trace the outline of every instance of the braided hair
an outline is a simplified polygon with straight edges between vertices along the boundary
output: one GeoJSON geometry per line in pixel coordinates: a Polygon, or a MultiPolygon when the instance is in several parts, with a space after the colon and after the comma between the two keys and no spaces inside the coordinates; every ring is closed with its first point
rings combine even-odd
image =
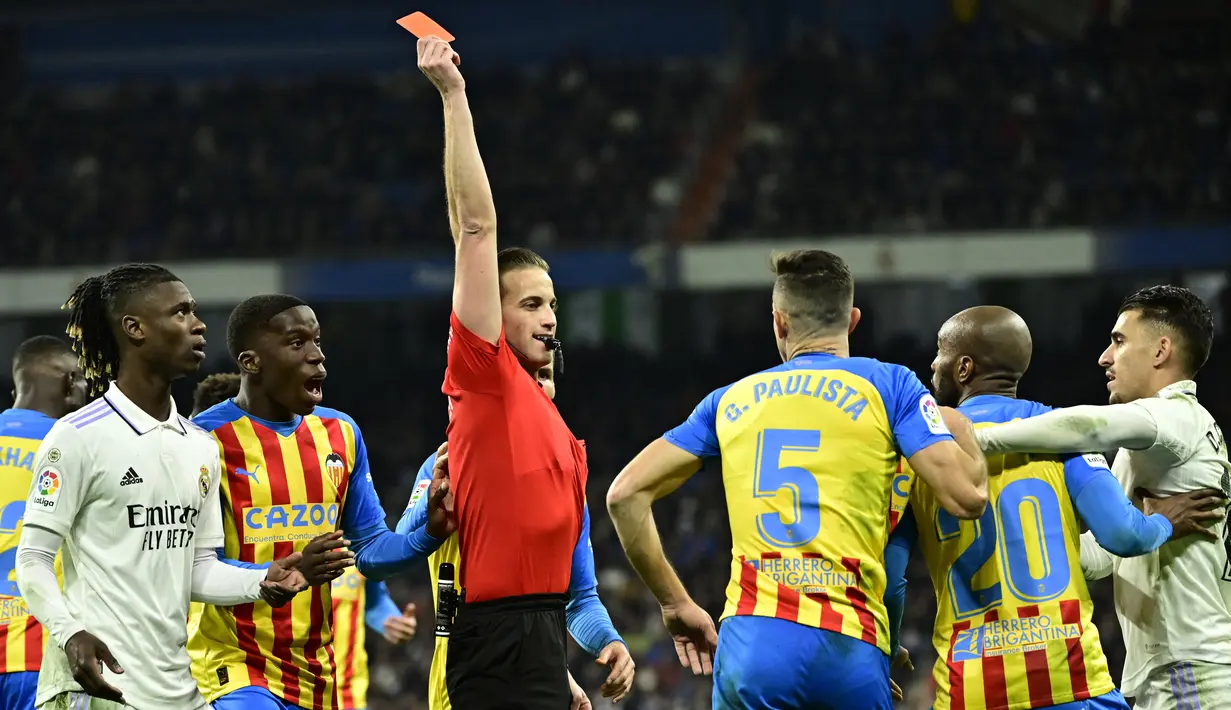
{"type": "Polygon", "coordinates": [[[79,364],[90,385],[90,395],[99,394],[118,373],[120,362],[120,346],[111,325],[116,309],[130,296],[151,286],[180,280],[171,272],[158,264],[132,263],[119,266],[100,276],[90,276],[80,284],[62,307],[71,311],[66,331],[72,342],[72,349],[78,356],[79,364]]]}

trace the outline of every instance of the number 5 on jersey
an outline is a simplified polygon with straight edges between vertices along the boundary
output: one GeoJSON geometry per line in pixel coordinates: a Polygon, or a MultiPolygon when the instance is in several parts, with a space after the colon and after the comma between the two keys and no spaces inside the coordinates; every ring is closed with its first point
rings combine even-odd
{"type": "Polygon", "coordinates": [[[757,529],[760,536],[769,545],[781,548],[795,548],[805,546],[814,540],[820,533],[819,486],[815,474],[800,466],[783,466],[781,460],[783,452],[817,452],[820,448],[821,431],[817,430],[765,429],[757,435],[756,462],[753,485],[753,498],[774,500],[784,490],[789,494],[791,505],[790,523],[783,521],[788,517],[777,510],[761,514],[757,517],[757,529]]]}

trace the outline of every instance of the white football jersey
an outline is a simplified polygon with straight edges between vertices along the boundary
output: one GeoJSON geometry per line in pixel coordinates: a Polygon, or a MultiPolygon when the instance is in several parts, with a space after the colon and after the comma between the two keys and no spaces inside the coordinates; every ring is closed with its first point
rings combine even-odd
{"type": "MultiPolygon", "coordinates": [[[[1231,664],[1231,569],[1228,560],[1231,543],[1225,521],[1218,523],[1219,542],[1192,536],[1167,543],[1152,553],[1130,558],[1111,558],[1117,614],[1120,621],[1126,653],[1121,686],[1127,696],[1136,696],[1152,671],[1181,661],[1231,664]]],[[[1231,469],[1222,432],[1207,410],[1198,403],[1194,381],[1182,381],[1164,388],[1156,396],[1131,403],[1149,415],[1157,426],[1157,439],[1150,448],[1139,450],[1120,449],[1111,468],[1128,496],[1141,487],[1161,497],[1210,487],[1231,495],[1231,469]]],[[[1092,539],[1085,539],[1082,547],[1088,549],[1092,539]]]]}
{"type": "MultiPolygon", "coordinates": [[[[65,602],[73,617],[107,645],[125,673],[102,672],[107,682],[122,690],[126,704],[138,710],[192,710],[207,707],[191,674],[185,647],[194,558],[198,548],[221,548],[223,536],[219,491],[220,468],[218,447],[213,438],[172,410],[168,421],[158,422],[132,403],[113,383],[104,397],[56,423],[39,449],[24,525],[51,530],[64,538],[62,549],[65,602]]],[[[68,640],[58,638],[47,649],[39,681],[38,700],[40,704],[62,693],[82,691],[71,675],[62,646],[68,640]]]]}

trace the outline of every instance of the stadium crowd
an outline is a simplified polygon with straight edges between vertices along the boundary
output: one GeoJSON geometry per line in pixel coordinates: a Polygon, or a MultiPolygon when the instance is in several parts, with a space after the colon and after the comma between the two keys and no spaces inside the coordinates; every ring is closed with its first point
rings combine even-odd
{"type": "MultiPolygon", "coordinates": [[[[1228,49],[1215,38],[1188,42],[1181,62],[1174,45],[1109,42],[1055,54],[1007,34],[986,45],[948,34],[929,45],[890,41],[881,55],[858,55],[835,38],[806,35],[764,70],[758,119],[750,126],[715,234],[721,238],[833,232],[1199,222],[1226,217],[1228,49]],[[797,90],[805,77],[819,92],[797,90]]],[[[419,76],[371,82],[334,78],[307,85],[145,90],[127,89],[104,96],[29,96],[11,105],[0,133],[0,149],[11,157],[0,176],[6,211],[0,218],[9,265],[296,255],[403,253],[420,245],[438,252],[448,231],[440,178],[439,111],[415,106],[436,99],[419,76]]],[[[647,235],[670,200],[655,189],[678,173],[700,138],[697,125],[720,85],[715,68],[695,65],[637,70],[596,68],[579,59],[539,73],[470,77],[483,149],[507,240],[538,248],[624,243],[647,235]]],[[[570,350],[557,401],[575,434],[588,442],[593,544],[602,598],[638,663],[637,688],[624,704],[633,710],[709,707],[710,683],[680,669],[655,604],[629,570],[602,503],[608,484],[634,451],[678,422],[712,386],[776,362],[767,333],[725,341],[719,355],[671,351],[653,359],[614,347],[570,350]]],[[[392,524],[408,498],[417,467],[444,437],[444,399],[439,393],[447,305],[433,304],[439,315],[433,327],[382,338],[400,326],[361,312],[321,309],[331,373],[325,401],[352,414],[365,431],[383,504],[392,524]],[[410,341],[441,343],[440,353],[403,352],[410,341]]],[[[710,470],[663,504],[667,552],[699,603],[717,617],[728,572],[729,535],[721,489],[710,470]]],[[[1108,301],[1082,314],[1077,342],[1038,340],[1023,396],[1053,405],[1100,403],[1107,397],[1095,362],[1121,293],[1108,293],[1108,301]]],[[[370,710],[422,708],[432,650],[429,624],[420,623],[420,638],[397,649],[372,636],[370,710]]],[[[916,671],[902,676],[910,708],[929,707],[933,603],[925,569],[912,566],[903,644],[914,653],[916,671]]],[[[1223,329],[1200,381],[1203,403],[1224,423],[1231,415],[1231,378],[1226,367],[1231,291],[1222,292],[1223,329]]],[[[874,342],[867,324],[852,340],[855,351],[908,365],[926,381],[935,343],[908,339],[874,342]]],[[[1105,650],[1117,675],[1123,658],[1108,582],[1092,585],[1105,650]]],[[[393,599],[431,609],[426,569],[389,582],[393,599]]],[[[573,671],[584,688],[596,691],[605,673],[573,645],[573,671]]]]}

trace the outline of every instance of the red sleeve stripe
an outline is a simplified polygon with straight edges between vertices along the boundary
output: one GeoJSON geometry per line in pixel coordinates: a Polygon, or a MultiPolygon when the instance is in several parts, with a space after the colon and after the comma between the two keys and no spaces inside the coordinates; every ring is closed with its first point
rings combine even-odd
{"type": "MultiPolygon", "coordinates": [[[[1067,650],[1067,657],[1074,696],[1074,700],[1083,700],[1091,697],[1088,686],[1087,671],[1085,666],[1082,642],[1080,636],[1066,640],[1067,650]]],[[[1081,602],[1077,600],[1064,600],[1059,602],[1062,624],[1081,624],[1081,602]]]]}
{"type": "Polygon", "coordinates": [[[856,616],[862,629],[862,640],[873,645],[877,644],[877,631],[874,617],[867,607],[867,595],[862,589],[862,573],[859,559],[843,557],[841,561],[843,566],[856,577],[856,586],[849,586],[846,590],[846,596],[848,601],[855,610],[856,616]]]}
{"type": "MultiPolygon", "coordinates": [[[[270,650],[272,658],[278,659],[283,687],[282,697],[288,704],[300,705],[301,691],[297,667],[294,661],[292,649],[294,638],[293,610],[295,606],[294,602],[279,608],[271,608],[272,626],[274,633],[274,641],[270,650]]],[[[277,433],[259,425],[253,427],[262,449],[266,471],[265,478],[270,491],[271,505],[287,505],[291,504],[286,478],[286,467],[277,433]]],[[[291,540],[273,543],[273,558],[278,559],[290,555],[294,550],[294,544],[291,540]]]]}
{"type": "MultiPolygon", "coordinates": [[[[983,656],[982,661],[985,706],[991,708],[1002,708],[1008,706],[1008,699],[1003,656],[983,656]]],[[[986,613],[984,619],[984,624],[996,622],[1000,616],[998,610],[993,610],[986,613]]]]}
{"type": "MultiPolygon", "coordinates": [[[[328,685],[327,677],[333,675],[334,670],[331,666],[326,673],[318,657],[327,632],[332,639],[332,629],[326,631],[327,617],[323,610],[329,602],[325,597],[324,587],[314,587],[311,591],[311,601],[308,637],[302,647],[307,669],[312,678],[313,708],[321,708],[328,685]]],[[[305,485],[306,503],[324,502],[322,470],[323,453],[318,450],[311,430],[306,426],[300,426],[295,433],[305,485]]]]}
{"type": "MultiPolygon", "coordinates": [[[[1047,707],[1054,704],[1051,689],[1051,676],[1047,650],[1043,648],[1024,652],[1023,656],[1026,670],[1026,677],[1028,692],[1032,707],[1047,707]]],[[[1038,617],[1039,613],[1039,605],[1029,605],[1018,608],[1018,618],[1038,617]]]]}
{"type": "MultiPolygon", "coordinates": [[[[227,423],[212,432],[222,446],[224,470],[222,474],[227,480],[231,511],[237,534],[239,545],[238,560],[254,564],[255,560],[254,544],[244,543],[243,508],[251,505],[252,498],[249,478],[245,476],[230,476],[229,472],[246,466],[244,449],[235,432],[233,423],[227,423]]],[[[265,661],[255,637],[254,604],[249,603],[233,607],[231,611],[236,623],[237,644],[244,653],[250,684],[263,687],[267,685],[264,672],[265,661]]]]}
{"type": "Polygon", "coordinates": [[[971,627],[971,623],[968,619],[954,624],[951,631],[951,640],[947,663],[949,674],[948,678],[950,702],[949,706],[950,710],[965,710],[965,677],[966,662],[954,662],[953,657],[953,644],[960,636],[962,632],[967,630],[971,627]]]}

